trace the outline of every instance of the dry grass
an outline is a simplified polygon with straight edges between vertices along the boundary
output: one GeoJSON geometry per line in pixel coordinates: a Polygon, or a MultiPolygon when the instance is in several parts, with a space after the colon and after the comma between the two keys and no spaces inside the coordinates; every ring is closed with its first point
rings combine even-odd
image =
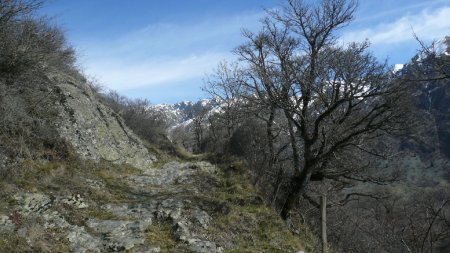
{"type": "Polygon", "coordinates": [[[258,191],[251,183],[251,175],[244,162],[238,161],[233,161],[225,170],[221,176],[221,180],[220,185],[212,190],[210,189],[204,194],[212,198],[218,203],[226,203],[229,207],[229,212],[225,214],[216,214],[208,229],[209,234],[213,235],[214,240],[222,244],[225,248],[225,252],[292,252],[300,250],[307,250],[311,249],[314,242],[315,236],[305,228],[301,236],[294,235],[287,227],[276,212],[271,208],[265,205],[262,200],[258,195],[258,191]]]}
{"type": "Polygon", "coordinates": [[[172,224],[168,221],[160,221],[153,224],[147,228],[146,233],[146,240],[150,245],[154,245],[160,247],[161,252],[189,252],[185,246],[180,244],[175,240],[173,228],[172,224]]]}

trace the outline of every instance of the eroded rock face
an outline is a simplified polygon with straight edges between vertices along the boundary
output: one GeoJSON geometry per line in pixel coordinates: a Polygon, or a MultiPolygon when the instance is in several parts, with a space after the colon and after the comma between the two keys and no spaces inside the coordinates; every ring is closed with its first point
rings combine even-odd
{"type": "Polygon", "coordinates": [[[437,132],[437,136],[439,140],[439,148],[440,152],[450,159],[450,82],[447,81],[445,84],[436,85],[436,87],[431,90],[427,91],[427,97],[429,101],[429,107],[428,109],[435,121],[435,127],[437,132]]]}
{"type": "Polygon", "coordinates": [[[85,83],[81,83],[68,75],[57,73],[48,76],[56,84],[54,92],[58,94],[59,99],[56,103],[59,113],[56,125],[60,136],[72,144],[76,151],[81,157],[98,161],[104,160],[119,164],[129,164],[137,168],[143,169],[149,167],[156,158],[149,153],[140,140],[124,123],[122,119],[109,108],[105,106],[97,100],[91,90],[85,83]]]}
{"type": "Polygon", "coordinates": [[[415,56],[402,70],[402,76],[412,80],[424,80],[419,82],[415,81],[408,83],[413,89],[413,98],[414,106],[412,110],[417,115],[415,119],[419,126],[415,135],[422,139],[417,141],[418,137],[410,138],[407,148],[411,149],[420,155],[425,156],[435,154],[439,154],[450,160],[450,81],[449,77],[450,56],[448,52],[450,51],[449,36],[443,40],[439,41],[435,52],[431,54],[422,53],[415,56]]]}
{"type": "Polygon", "coordinates": [[[406,148],[413,151],[423,157],[429,157],[433,154],[439,154],[448,159],[450,158],[450,82],[447,80],[442,80],[438,81],[430,81],[424,84],[420,83],[415,91],[413,99],[414,103],[413,111],[416,115],[415,120],[415,135],[419,137],[407,138],[403,143],[406,148]]]}

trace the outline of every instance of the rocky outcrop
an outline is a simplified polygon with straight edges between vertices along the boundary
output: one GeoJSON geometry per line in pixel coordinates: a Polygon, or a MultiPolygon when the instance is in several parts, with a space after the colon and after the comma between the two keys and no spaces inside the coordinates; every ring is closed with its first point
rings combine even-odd
{"type": "MultiPolygon", "coordinates": [[[[216,168],[210,164],[205,162],[187,163],[171,162],[157,169],[147,170],[143,173],[122,178],[128,187],[136,192],[137,202],[130,199],[123,202],[107,203],[100,206],[97,213],[106,213],[115,219],[100,217],[87,217],[83,224],[71,224],[70,218],[59,211],[62,207],[66,207],[82,210],[88,209],[89,205],[83,197],[78,194],[67,196],[52,195],[40,193],[24,193],[18,194],[13,198],[17,204],[15,215],[22,220],[29,220],[33,217],[38,217],[41,221],[44,230],[57,229],[67,241],[74,252],[121,252],[125,250],[132,252],[160,252],[160,247],[159,243],[148,240],[147,233],[152,232],[152,224],[159,223],[168,223],[171,227],[173,239],[185,245],[185,249],[191,252],[202,252],[206,253],[223,252],[222,248],[215,243],[207,239],[207,230],[212,217],[199,203],[195,203],[184,195],[189,192],[199,192],[194,179],[204,173],[208,173],[213,176],[216,172],[216,168]]],[[[11,232],[18,228],[20,233],[27,236],[30,232],[28,228],[22,228],[20,223],[10,216],[2,215],[0,219],[0,230],[11,232]]],[[[87,180],[89,187],[98,190],[99,181],[87,180]]],[[[37,241],[30,240],[29,244],[34,245],[37,241]]]]}
{"type": "Polygon", "coordinates": [[[205,161],[189,162],[171,161],[146,170],[136,170],[129,172],[105,170],[107,174],[97,173],[92,174],[81,173],[76,189],[83,189],[84,193],[74,193],[74,191],[18,192],[8,200],[10,213],[3,213],[0,209],[0,237],[6,234],[13,234],[26,239],[26,245],[40,252],[181,252],[218,253],[230,250],[253,249],[258,252],[297,252],[302,248],[278,216],[260,201],[254,202],[255,196],[250,188],[244,189],[245,185],[236,185],[231,182],[241,179],[226,179],[224,171],[205,161]]]}
{"type": "Polygon", "coordinates": [[[438,142],[430,142],[429,144],[433,143],[438,151],[449,159],[450,159],[450,80],[446,80],[442,81],[437,81],[431,82],[424,86],[419,90],[419,94],[417,98],[417,108],[422,111],[424,115],[429,116],[424,118],[423,124],[429,124],[428,130],[433,132],[438,142]]]}
{"type": "Polygon", "coordinates": [[[59,100],[54,102],[58,109],[59,114],[56,124],[57,130],[61,137],[69,142],[80,156],[86,159],[98,160],[104,160],[119,164],[126,163],[138,168],[144,169],[151,165],[156,158],[149,154],[139,138],[124,124],[123,120],[110,109],[98,101],[89,87],[85,84],[67,75],[60,73],[48,74],[49,79],[55,84],[54,92],[58,95],[59,100]]]}
{"type": "Polygon", "coordinates": [[[399,72],[402,78],[413,81],[407,82],[411,89],[413,100],[412,112],[415,116],[416,134],[410,138],[405,140],[404,147],[418,154],[422,157],[428,159],[433,156],[441,156],[450,160],[450,68],[450,40],[447,36],[445,39],[438,41],[436,45],[428,50],[418,54],[399,72]]]}
{"type": "MultiPolygon", "coordinates": [[[[20,157],[0,149],[0,171],[5,175],[0,182],[0,252],[189,252],[210,253],[246,249],[258,251],[295,252],[306,247],[285,226],[274,210],[267,207],[249,182],[248,175],[242,171],[242,176],[217,167],[209,162],[196,160],[201,156],[188,156],[190,161],[182,161],[178,158],[161,155],[165,162],[156,160],[139,139],[111,109],[99,102],[92,91],[82,78],[78,78],[59,72],[46,73],[42,85],[30,85],[24,88],[18,87],[7,95],[10,101],[21,100],[20,107],[12,103],[3,111],[10,111],[14,108],[25,108],[23,115],[30,116],[27,122],[30,142],[20,147],[36,148],[20,157]],[[104,161],[101,165],[85,160],[104,161]],[[34,127],[41,121],[46,121],[39,128],[34,127]],[[72,159],[77,156],[84,159],[72,159]]],[[[12,121],[22,123],[18,118],[19,113],[11,113],[12,121]]],[[[14,146],[3,144],[0,148],[14,146]]]]}

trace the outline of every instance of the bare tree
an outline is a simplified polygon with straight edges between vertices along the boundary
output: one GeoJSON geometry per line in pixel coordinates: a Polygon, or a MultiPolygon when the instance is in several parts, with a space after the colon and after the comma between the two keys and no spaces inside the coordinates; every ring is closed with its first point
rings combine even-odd
{"type": "Polygon", "coordinates": [[[43,1],[37,0],[2,0],[0,3],[0,26],[8,22],[22,18],[27,15],[33,12],[41,6],[42,6],[43,1]]]}
{"type": "Polygon", "coordinates": [[[47,75],[49,69],[58,69],[78,79],[84,80],[74,67],[75,55],[74,50],[68,45],[62,30],[50,23],[48,19],[35,16],[37,9],[41,6],[43,1],[37,0],[1,0],[0,5],[0,110],[0,143],[0,154],[7,150],[10,157],[25,157],[32,158],[38,155],[38,149],[53,149],[63,156],[68,155],[67,147],[52,129],[57,113],[53,103],[58,91],[54,87],[54,83],[49,80],[47,75]]]}
{"type": "Polygon", "coordinates": [[[208,115],[208,111],[207,109],[200,106],[194,109],[194,113],[195,117],[193,119],[193,130],[195,138],[196,146],[196,152],[202,152],[203,150],[202,146],[203,144],[205,132],[205,122],[208,115]]]}
{"type": "Polygon", "coordinates": [[[238,125],[240,119],[241,113],[240,113],[242,104],[240,102],[240,94],[242,86],[242,74],[237,65],[235,64],[229,64],[225,62],[219,64],[214,74],[209,77],[207,84],[203,89],[205,92],[209,93],[213,100],[218,102],[216,105],[220,107],[221,113],[217,115],[216,120],[218,120],[221,125],[225,127],[226,131],[226,139],[229,140],[232,136],[233,132],[238,125]]]}
{"type": "Polygon", "coordinates": [[[42,5],[42,1],[36,0],[6,0],[0,2],[0,42],[0,78],[5,78],[7,83],[11,84],[13,79],[38,71],[44,71],[51,67],[61,69],[79,75],[74,65],[75,59],[75,50],[68,44],[63,31],[58,27],[51,23],[48,18],[33,16],[38,8],[42,5]]]}
{"type": "MultiPolygon", "coordinates": [[[[235,126],[231,128],[227,128],[227,136],[232,139],[234,151],[240,150],[242,156],[247,158],[252,165],[258,167],[257,175],[254,182],[256,185],[265,173],[275,165],[279,158],[280,154],[286,147],[282,145],[276,145],[277,140],[282,130],[276,121],[278,117],[277,108],[264,90],[255,90],[246,83],[251,73],[249,69],[243,68],[236,63],[231,64],[221,63],[216,70],[215,74],[211,76],[204,90],[208,92],[213,98],[219,98],[222,104],[222,108],[223,112],[209,118],[212,136],[217,137],[217,125],[213,118],[223,119],[222,121],[232,123],[224,125],[235,126]],[[253,134],[257,130],[251,128],[252,134],[248,133],[246,128],[252,126],[259,126],[258,131],[265,131],[265,138],[261,139],[260,134],[253,134]],[[238,132],[228,130],[235,129],[239,126],[240,128],[236,131],[247,132],[244,136],[238,132]],[[250,150],[247,144],[242,143],[246,141],[252,144],[253,150],[250,150]],[[237,148],[236,144],[246,146],[245,151],[241,148],[237,148]]],[[[256,78],[252,81],[259,82],[260,86],[265,84],[256,78]]],[[[282,173],[281,166],[279,172],[282,173]]]]}
{"type": "Polygon", "coordinates": [[[410,67],[412,71],[411,70],[409,74],[413,76],[407,78],[403,77],[399,77],[408,81],[417,81],[421,82],[426,81],[431,81],[446,80],[450,79],[450,36],[446,36],[442,39],[438,41],[434,41],[428,45],[424,42],[414,33],[414,37],[421,47],[418,54],[415,58],[413,63],[410,67]],[[422,63],[426,63],[427,67],[425,70],[422,63]]]}
{"type": "Polygon", "coordinates": [[[405,91],[401,82],[393,82],[386,64],[380,63],[367,51],[368,43],[353,43],[340,47],[336,41],[335,32],[350,22],[357,5],[355,1],[335,0],[326,0],[317,5],[307,5],[303,1],[289,0],[282,12],[270,12],[270,17],[264,20],[262,31],[256,34],[245,32],[248,42],[236,50],[244,67],[244,86],[275,107],[284,111],[287,121],[292,146],[295,171],[291,179],[286,201],[281,211],[281,217],[287,219],[299,196],[301,196],[312,177],[316,180],[328,179],[335,180],[342,178],[360,181],[375,180],[362,177],[365,164],[354,164],[350,167],[339,166],[341,160],[345,160],[347,155],[357,150],[371,152],[364,146],[372,140],[390,131],[398,131],[403,119],[400,106],[404,102],[402,96],[405,91]]]}

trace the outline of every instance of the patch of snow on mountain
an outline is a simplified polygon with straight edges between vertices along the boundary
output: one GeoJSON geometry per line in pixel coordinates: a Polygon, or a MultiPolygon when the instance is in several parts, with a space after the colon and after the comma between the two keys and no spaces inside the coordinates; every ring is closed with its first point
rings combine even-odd
{"type": "Polygon", "coordinates": [[[450,54],[450,36],[446,36],[445,38],[440,40],[436,42],[434,50],[437,55],[444,55],[449,56],[450,54]]]}
{"type": "Polygon", "coordinates": [[[393,72],[395,73],[403,69],[404,65],[405,64],[396,64],[395,63],[393,72]]]}

